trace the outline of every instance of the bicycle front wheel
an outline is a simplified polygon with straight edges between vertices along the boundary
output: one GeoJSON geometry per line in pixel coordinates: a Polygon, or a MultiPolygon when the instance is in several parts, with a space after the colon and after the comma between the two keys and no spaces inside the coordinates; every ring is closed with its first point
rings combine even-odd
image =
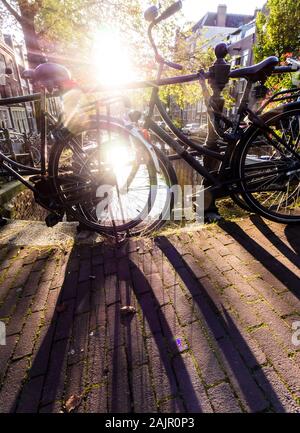
{"type": "Polygon", "coordinates": [[[131,229],[141,223],[151,209],[151,201],[155,199],[157,183],[156,170],[152,156],[144,144],[122,125],[102,120],[99,124],[92,122],[87,125],[83,125],[75,134],[71,134],[52,148],[49,164],[49,171],[53,179],[53,183],[64,208],[76,219],[92,230],[108,234],[120,233],[131,229]]]}
{"type": "Polygon", "coordinates": [[[273,132],[265,132],[258,128],[253,131],[253,133],[244,145],[240,147],[240,153],[237,157],[238,169],[242,197],[250,208],[255,212],[266,218],[279,223],[300,223],[300,217],[300,109],[294,109],[275,115],[265,123],[273,132]]]}

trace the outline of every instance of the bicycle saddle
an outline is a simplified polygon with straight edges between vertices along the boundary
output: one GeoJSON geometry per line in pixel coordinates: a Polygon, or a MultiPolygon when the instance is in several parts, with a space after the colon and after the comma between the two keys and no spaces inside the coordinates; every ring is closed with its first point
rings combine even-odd
{"type": "Polygon", "coordinates": [[[54,63],[44,63],[39,65],[34,69],[30,69],[24,70],[22,74],[22,78],[28,79],[34,83],[39,84],[44,87],[51,93],[54,89],[62,89],[71,79],[71,75],[67,68],[61,65],[54,63]]]}
{"type": "Polygon", "coordinates": [[[271,75],[275,67],[279,62],[279,58],[272,56],[267,58],[259,63],[252,66],[247,67],[234,70],[230,72],[230,78],[245,78],[250,81],[255,82],[259,81],[263,81],[271,75]]]}

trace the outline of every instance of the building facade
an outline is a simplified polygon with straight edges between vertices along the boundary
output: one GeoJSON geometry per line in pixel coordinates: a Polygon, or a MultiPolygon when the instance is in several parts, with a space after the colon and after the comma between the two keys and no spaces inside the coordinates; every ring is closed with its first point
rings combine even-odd
{"type": "MultiPolygon", "coordinates": [[[[30,89],[27,81],[22,79],[21,75],[26,66],[26,61],[23,46],[15,44],[12,37],[9,35],[3,35],[0,31],[0,98],[4,98],[9,97],[25,95],[29,93],[30,89]]],[[[2,106],[0,108],[0,127],[10,128],[20,132],[29,132],[35,128],[35,123],[33,115],[33,108],[29,102],[25,104],[17,104],[8,107],[2,106]]]]}
{"type": "MultiPolygon", "coordinates": [[[[253,63],[253,46],[255,42],[255,21],[256,11],[253,15],[231,14],[227,14],[227,5],[219,5],[216,13],[212,12],[207,13],[192,27],[191,46],[191,54],[195,48],[198,38],[204,39],[203,48],[213,47],[222,41],[231,44],[230,53],[232,57],[232,67],[247,66],[253,63]]],[[[177,118],[181,118],[183,124],[194,123],[198,123],[202,125],[207,123],[207,111],[203,100],[199,100],[194,104],[189,104],[182,111],[173,103],[172,110],[172,115],[177,118]]],[[[231,96],[238,102],[244,88],[244,82],[234,83],[230,91],[231,96]]],[[[235,105],[231,110],[235,112],[235,105]]]]}

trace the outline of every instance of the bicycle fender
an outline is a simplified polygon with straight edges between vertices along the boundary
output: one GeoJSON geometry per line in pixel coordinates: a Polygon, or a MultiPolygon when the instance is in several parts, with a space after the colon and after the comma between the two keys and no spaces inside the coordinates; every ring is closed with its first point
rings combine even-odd
{"type": "Polygon", "coordinates": [[[155,151],[153,147],[140,132],[137,128],[133,128],[129,130],[132,134],[134,136],[138,139],[144,144],[151,155],[155,166],[156,171],[159,172],[160,168],[159,167],[159,162],[155,151]]]}

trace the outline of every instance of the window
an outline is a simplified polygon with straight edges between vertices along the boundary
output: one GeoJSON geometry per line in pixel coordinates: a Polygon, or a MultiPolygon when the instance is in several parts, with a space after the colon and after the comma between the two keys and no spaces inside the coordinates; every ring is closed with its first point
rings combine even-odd
{"type": "Polygon", "coordinates": [[[11,72],[10,77],[16,79],[16,71],[15,66],[12,60],[13,59],[9,59],[7,63],[7,67],[11,69],[12,73],[11,72]]]}
{"type": "Polygon", "coordinates": [[[236,66],[240,66],[241,64],[241,57],[236,57],[235,60],[235,64],[236,66]]]}
{"type": "Polygon", "coordinates": [[[6,81],[5,71],[6,69],[6,64],[4,55],[0,54],[0,85],[5,85],[6,81]]]}
{"type": "Polygon", "coordinates": [[[253,26],[247,29],[245,33],[245,38],[251,35],[255,34],[255,25],[253,25],[253,26]]]}
{"type": "Polygon", "coordinates": [[[249,57],[249,50],[244,50],[242,56],[242,63],[241,61],[242,66],[247,66],[249,57]]]}
{"type": "Polygon", "coordinates": [[[0,126],[2,126],[6,128],[11,128],[12,126],[10,118],[9,111],[8,109],[4,107],[0,107],[0,126]]]}
{"type": "Polygon", "coordinates": [[[21,107],[13,107],[11,110],[13,119],[14,127],[14,128],[20,132],[29,132],[29,127],[25,109],[21,107]]]}

